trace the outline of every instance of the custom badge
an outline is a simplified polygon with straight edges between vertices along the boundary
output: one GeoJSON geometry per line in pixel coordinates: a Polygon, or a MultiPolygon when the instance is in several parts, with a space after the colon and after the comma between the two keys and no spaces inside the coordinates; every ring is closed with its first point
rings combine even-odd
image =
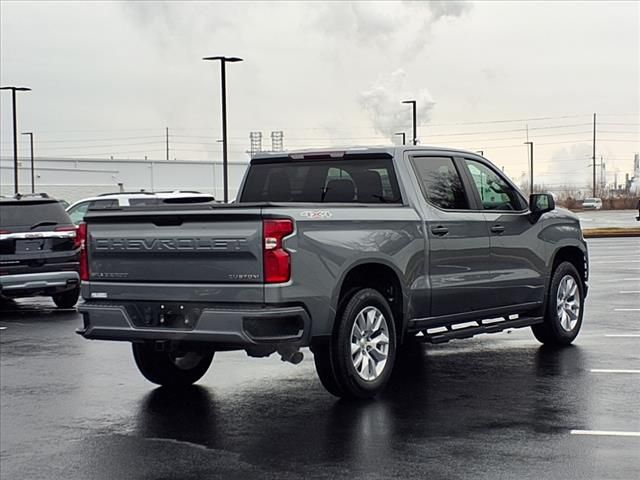
{"type": "Polygon", "coordinates": [[[308,210],[306,211],[302,211],[300,214],[301,217],[303,217],[311,219],[324,219],[332,217],[332,213],[330,211],[324,210],[308,210]]]}

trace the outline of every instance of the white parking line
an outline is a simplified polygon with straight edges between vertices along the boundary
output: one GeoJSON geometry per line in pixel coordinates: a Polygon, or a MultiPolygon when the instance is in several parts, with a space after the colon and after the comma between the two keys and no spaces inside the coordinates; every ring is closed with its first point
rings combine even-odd
{"type": "Polygon", "coordinates": [[[640,290],[634,290],[630,291],[621,291],[618,293],[623,294],[640,294],[640,290]]]}
{"type": "MultiPolygon", "coordinates": [[[[589,281],[589,285],[604,285],[623,282],[640,282],[640,278],[626,279],[597,279],[597,280],[592,277],[589,281]]],[[[627,286],[630,288],[636,288],[640,285],[633,284],[627,286]]]]}
{"type": "Polygon", "coordinates": [[[592,264],[619,264],[636,263],[640,263],[640,260],[622,260],[606,261],[602,261],[598,260],[600,261],[593,261],[589,263],[592,264]]]}
{"type": "MultiPolygon", "coordinates": [[[[593,256],[590,256],[591,260],[596,260],[596,261],[604,259],[630,259],[629,255],[597,255],[593,256]]],[[[638,257],[633,256],[635,257],[630,257],[633,259],[638,259],[638,257]]]]}
{"type": "Polygon", "coordinates": [[[640,311],[640,308],[615,308],[614,311],[622,312],[639,311],[640,311]]]}
{"type": "Polygon", "coordinates": [[[606,337],[613,338],[640,338],[640,334],[608,334],[604,336],[606,337]]]}
{"type": "Polygon", "coordinates": [[[0,331],[1,330],[7,329],[7,327],[0,327],[0,331]]]}
{"type": "Polygon", "coordinates": [[[624,431],[613,431],[591,430],[571,430],[570,433],[574,435],[583,435],[606,436],[617,436],[636,437],[640,437],[640,432],[624,431]]]}
{"type": "Polygon", "coordinates": [[[640,370],[620,369],[590,369],[591,374],[592,373],[613,373],[632,374],[640,374],[640,370]]]}

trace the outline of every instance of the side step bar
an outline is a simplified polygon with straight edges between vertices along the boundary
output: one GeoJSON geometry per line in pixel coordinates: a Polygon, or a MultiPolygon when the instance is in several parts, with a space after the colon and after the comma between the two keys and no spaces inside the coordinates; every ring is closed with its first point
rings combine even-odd
{"type": "Polygon", "coordinates": [[[483,323],[487,320],[481,320],[463,323],[474,323],[477,325],[462,328],[454,329],[452,324],[437,328],[446,328],[446,331],[439,332],[430,334],[425,332],[423,337],[415,337],[419,339],[422,338],[424,342],[428,342],[436,344],[447,342],[454,339],[460,339],[469,338],[482,333],[495,333],[512,328],[520,328],[529,326],[543,322],[543,317],[520,317],[516,319],[510,319],[506,318],[502,321],[487,323],[483,323]]]}

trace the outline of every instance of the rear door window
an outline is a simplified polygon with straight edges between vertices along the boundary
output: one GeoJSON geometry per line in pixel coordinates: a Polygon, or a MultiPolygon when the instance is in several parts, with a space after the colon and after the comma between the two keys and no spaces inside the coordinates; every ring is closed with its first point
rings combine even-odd
{"type": "Polygon", "coordinates": [[[251,164],[240,201],[241,203],[254,202],[344,203],[402,203],[397,180],[391,159],[387,158],[373,159],[341,159],[304,161],[304,160],[264,162],[251,164]]]}
{"type": "Polygon", "coordinates": [[[420,181],[423,193],[428,202],[439,208],[447,210],[462,210],[469,209],[469,200],[459,173],[456,168],[453,159],[449,157],[441,157],[429,156],[427,157],[414,157],[412,160],[419,182],[420,181]]]}

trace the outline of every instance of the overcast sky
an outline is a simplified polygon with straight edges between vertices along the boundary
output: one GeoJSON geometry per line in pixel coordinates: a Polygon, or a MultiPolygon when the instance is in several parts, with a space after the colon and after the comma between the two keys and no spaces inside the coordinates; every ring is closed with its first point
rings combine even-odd
{"type": "MultiPolygon", "coordinates": [[[[239,2],[15,2],[3,0],[0,4],[0,84],[30,86],[34,91],[19,95],[19,129],[35,131],[37,156],[113,156],[127,158],[164,158],[164,128],[170,127],[171,159],[220,159],[220,76],[218,64],[200,60],[205,55],[236,55],[246,61],[227,66],[230,148],[233,160],[246,160],[250,131],[263,131],[265,148],[270,148],[270,131],[283,130],[285,147],[392,143],[394,131],[411,132],[411,111],[401,100],[415,98],[419,103],[419,137],[422,144],[447,145],[482,151],[518,182],[527,168],[526,127],[533,142],[539,182],[588,184],[593,112],[598,112],[598,157],[602,154],[610,175],[631,172],[633,153],[640,150],[640,2],[456,2],[239,2]]],[[[10,93],[1,92],[1,155],[12,155],[10,93]]],[[[28,153],[24,137],[19,146],[23,155],[28,153]]]]}

